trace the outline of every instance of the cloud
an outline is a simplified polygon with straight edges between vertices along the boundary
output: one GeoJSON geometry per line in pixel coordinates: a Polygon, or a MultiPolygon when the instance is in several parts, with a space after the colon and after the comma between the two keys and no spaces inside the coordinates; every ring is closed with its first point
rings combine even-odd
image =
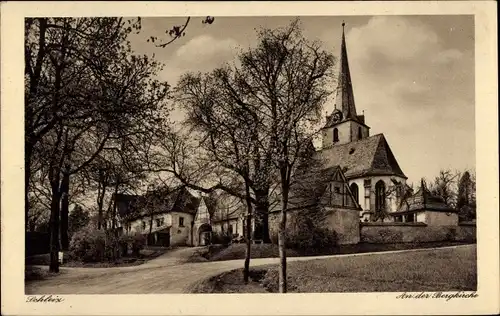
{"type": "Polygon", "coordinates": [[[235,40],[231,38],[221,39],[217,39],[209,35],[202,35],[192,39],[182,46],[174,53],[174,61],[178,68],[195,68],[200,71],[200,67],[204,69],[211,69],[223,63],[232,59],[236,56],[237,50],[239,43],[235,40]]]}
{"type": "Polygon", "coordinates": [[[439,40],[436,34],[425,25],[399,17],[392,17],[378,16],[373,18],[364,26],[351,29],[348,35],[351,50],[354,54],[353,57],[360,59],[367,59],[374,54],[380,54],[392,61],[409,61],[417,56],[429,53],[428,47],[434,47],[439,44],[439,40]]]}
{"type": "Polygon", "coordinates": [[[388,138],[401,166],[413,182],[420,177],[437,174],[440,168],[469,166],[474,164],[475,137],[474,132],[474,59],[473,52],[463,51],[455,47],[446,47],[443,33],[438,33],[428,25],[413,17],[376,16],[372,18],[364,25],[350,29],[346,34],[347,46],[357,108],[359,112],[365,109],[367,122],[372,127],[371,134],[384,133],[388,138]]]}

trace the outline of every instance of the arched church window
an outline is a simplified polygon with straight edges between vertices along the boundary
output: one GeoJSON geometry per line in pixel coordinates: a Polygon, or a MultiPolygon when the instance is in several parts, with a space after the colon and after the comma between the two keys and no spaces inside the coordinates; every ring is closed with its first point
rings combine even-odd
{"type": "Polygon", "coordinates": [[[385,198],[386,192],[385,183],[381,180],[376,183],[375,188],[375,205],[376,211],[385,210],[385,198]]]}
{"type": "Polygon", "coordinates": [[[357,184],[356,183],[352,183],[350,187],[351,191],[353,194],[354,198],[357,203],[359,203],[359,189],[357,184]]]}
{"type": "Polygon", "coordinates": [[[334,128],[333,133],[333,140],[334,142],[338,142],[339,140],[338,129],[336,128],[334,128]]]}
{"type": "Polygon", "coordinates": [[[361,139],[362,139],[362,131],[361,127],[358,127],[358,140],[361,139]]]}

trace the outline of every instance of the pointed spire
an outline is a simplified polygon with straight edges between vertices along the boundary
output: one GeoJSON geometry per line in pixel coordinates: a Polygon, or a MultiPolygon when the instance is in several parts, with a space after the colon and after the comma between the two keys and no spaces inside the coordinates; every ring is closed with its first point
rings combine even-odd
{"type": "Polygon", "coordinates": [[[338,84],[336,93],[335,104],[335,108],[341,111],[344,119],[350,118],[356,120],[358,120],[355,106],[353,90],[350,72],[349,68],[346,44],[345,39],[345,21],[342,24],[342,37],[341,48],[340,65],[340,69],[338,79],[338,84]]]}

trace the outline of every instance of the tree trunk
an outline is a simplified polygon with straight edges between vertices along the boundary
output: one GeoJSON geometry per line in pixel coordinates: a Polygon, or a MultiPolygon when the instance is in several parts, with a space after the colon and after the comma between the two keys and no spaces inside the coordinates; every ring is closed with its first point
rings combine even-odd
{"type": "Polygon", "coordinates": [[[60,197],[58,185],[52,185],[51,209],[50,224],[50,262],[49,271],[57,273],[59,272],[59,266],[58,255],[60,247],[59,246],[59,233],[60,201],[60,197]]]}
{"type": "Polygon", "coordinates": [[[247,207],[246,230],[246,240],[245,238],[246,244],[245,258],[244,267],[243,277],[245,283],[248,283],[249,279],[249,269],[251,250],[251,222],[252,206],[251,202],[250,189],[248,184],[246,182],[246,197],[247,207]]]}
{"type": "Polygon", "coordinates": [[[29,144],[25,144],[25,185],[24,183],[25,190],[24,194],[25,200],[25,231],[29,230],[29,188],[31,173],[31,152],[32,152],[29,144]]]}
{"type": "Polygon", "coordinates": [[[61,222],[60,226],[61,232],[61,242],[62,250],[67,251],[69,248],[69,238],[68,234],[69,222],[69,195],[70,175],[64,172],[61,187],[61,222]]]}
{"type": "Polygon", "coordinates": [[[257,202],[256,205],[255,213],[258,214],[259,219],[260,223],[260,236],[264,243],[271,243],[269,231],[269,188],[261,190],[255,190],[255,197],[257,202]]]}
{"type": "Polygon", "coordinates": [[[104,199],[106,191],[107,182],[105,178],[106,177],[100,169],[99,174],[100,183],[98,185],[98,195],[97,200],[98,198],[98,229],[100,230],[102,226],[103,218],[103,211],[104,199]]]}
{"type": "Polygon", "coordinates": [[[289,189],[287,185],[282,185],[282,207],[280,220],[279,224],[278,243],[280,260],[279,283],[279,293],[287,293],[287,274],[286,267],[287,269],[286,256],[286,221],[288,198],[288,189],[289,189]]]}

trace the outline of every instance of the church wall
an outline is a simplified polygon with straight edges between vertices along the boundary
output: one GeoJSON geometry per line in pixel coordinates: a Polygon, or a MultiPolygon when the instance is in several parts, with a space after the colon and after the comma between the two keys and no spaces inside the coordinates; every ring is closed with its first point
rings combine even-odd
{"type": "Polygon", "coordinates": [[[458,225],[458,214],[454,213],[450,213],[449,216],[447,213],[443,212],[437,212],[429,211],[430,210],[426,211],[426,223],[430,226],[435,226],[458,225]]]}
{"type": "Polygon", "coordinates": [[[423,242],[454,241],[465,241],[472,242],[476,240],[476,227],[471,225],[433,226],[426,225],[425,223],[360,223],[360,238],[361,242],[372,243],[400,243],[423,242]]]}
{"type": "MultiPolygon", "coordinates": [[[[327,213],[326,217],[320,225],[322,227],[328,227],[336,232],[338,240],[338,244],[356,244],[360,241],[359,232],[360,232],[359,225],[359,216],[357,210],[328,207],[324,209],[327,213]]],[[[281,212],[274,212],[269,215],[269,228],[271,240],[276,241],[278,235],[279,223],[281,212]]],[[[296,210],[287,212],[287,232],[294,228],[289,224],[292,222],[292,218],[297,215],[300,210],[296,210]]]]}
{"type": "Polygon", "coordinates": [[[353,121],[351,121],[350,127],[351,131],[350,130],[350,135],[352,135],[352,141],[354,141],[358,140],[358,128],[361,128],[361,133],[362,139],[369,137],[369,129],[365,126],[353,121]]]}
{"type": "MultiPolygon", "coordinates": [[[[364,211],[370,210],[375,212],[375,186],[378,181],[382,180],[384,183],[386,188],[386,192],[392,191],[393,183],[390,179],[394,178],[404,184],[406,181],[404,178],[396,176],[372,176],[368,177],[359,178],[348,180],[349,186],[353,183],[356,183],[359,189],[359,201],[360,205],[364,211]],[[365,180],[370,180],[369,192],[365,186],[365,180]]],[[[386,196],[386,203],[389,212],[393,212],[397,211],[399,201],[398,203],[395,192],[386,196]]]]}
{"type": "Polygon", "coordinates": [[[328,147],[333,145],[333,132],[335,128],[339,129],[338,130],[338,135],[339,141],[335,143],[336,145],[348,143],[350,142],[351,134],[351,130],[349,122],[345,122],[337,125],[335,125],[335,127],[326,129],[323,132],[323,147],[328,147]]]}

